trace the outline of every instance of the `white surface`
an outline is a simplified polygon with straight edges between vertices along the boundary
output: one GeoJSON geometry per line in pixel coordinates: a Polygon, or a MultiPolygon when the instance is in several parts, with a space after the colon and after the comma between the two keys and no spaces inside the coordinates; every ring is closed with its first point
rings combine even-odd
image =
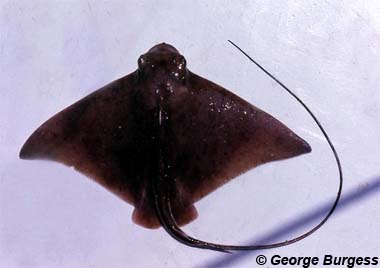
{"type": "MultiPolygon", "coordinates": [[[[380,92],[379,88],[380,50],[380,1],[276,1],[187,1],[181,4],[171,1],[16,1],[0,2],[0,267],[203,267],[210,262],[225,258],[225,254],[186,247],[174,240],[162,230],[147,230],[134,225],[131,220],[132,207],[75,171],[51,162],[18,160],[18,153],[24,141],[40,124],[65,107],[105,84],[135,70],[137,58],[155,44],[164,41],[173,45],[185,56],[190,70],[227,88],[278,118],[311,144],[313,154],[260,167],[243,175],[198,203],[199,218],[184,229],[195,236],[216,242],[241,243],[278,228],[279,224],[298,217],[333,198],[338,184],[336,167],[329,149],[313,121],[295,101],[228,43],[227,39],[233,40],[298,94],[316,114],[330,135],[341,157],[345,175],[344,193],[365,187],[367,182],[380,175],[380,92]]],[[[380,202],[378,190],[377,194],[341,210],[316,234],[294,245],[262,252],[268,256],[279,254],[289,256],[321,256],[325,254],[340,256],[380,256],[380,202]]],[[[230,267],[256,267],[254,253],[233,263],[230,267]]],[[[290,238],[307,229],[308,225],[284,238],[290,238]]]]}

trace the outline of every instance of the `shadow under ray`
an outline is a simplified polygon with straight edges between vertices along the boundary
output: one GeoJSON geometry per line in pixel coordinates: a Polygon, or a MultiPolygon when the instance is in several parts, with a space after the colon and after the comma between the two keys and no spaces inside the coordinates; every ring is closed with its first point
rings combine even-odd
{"type": "MultiPolygon", "coordinates": [[[[293,219],[268,233],[245,244],[248,245],[259,245],[273,243],[284,237],[286,235],[299,229],[305,225],[319,219],[325,215],[330,210],[332,201],[323,204],[308,212],[305,212],[305,215],[299,218],[293,219]]],[[[364,186],[359,189],[355,189],[343,194],[336,210],[335,213],[340,212],[352,205],[376,193],[380,188],[380,177],[376,177],[373,179],[362,183],[364,186]]],[[[195,267],[201,268],[205,267],[210,268],[215,268],[228,267],[233,264],[238,262],[245,258],[254,256],[263,250],[257,250],[255,251],[245,251],[233,252],[233,254],[226,254],[220,258],[209,261],[201,265],[195,267]]]]}

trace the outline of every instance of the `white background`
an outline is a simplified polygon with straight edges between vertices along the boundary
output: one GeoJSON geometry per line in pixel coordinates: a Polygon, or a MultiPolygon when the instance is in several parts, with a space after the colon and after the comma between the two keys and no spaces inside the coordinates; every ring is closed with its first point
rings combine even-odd
{"type": "MultiPolygon", "coordinates": [[[[246,173],[197,203],[199,218],[184,229],[191,234],[209,241],[240,244],[272,232],[292,220],[297,219],[321,205],[331,203],[338,188],[338,175],[332,154],[316,125],[300,106],[276,84],[252,64],[226,41],[232,39],[299,95],[315,113],[325,127],[340,154],[345,174],[344,195],[370,187],[380,173],[380,1],[366,1],[295,1],[164,1],[2,1],[0,5],[0,267],[70,267],[87,268],[110,267],[210,267],[218,261],[228,267],[255,267],[256,252],[241,257],[187,247],[174,240],[162,230],[146,230],[131,222],[132,207],[75,171],[54,162],[18,160],[18,153],[25,140],[39,125],[60,110],[105,84],[135,70],[137,58],[155,44],[165,41],[173,45],[186,57],[190,70],[221,85],[275,116],[311,144],[314,153],[292,159],[265,165],[246,173]]],[[[380,205],[379,189],[341,208],[322,229],[307,239],[287,247],[260,252],[269,257],[275,254],[286,256],[376,256],[380,256],[380,205]]],[[[318,223],[318,217],[312,225],[308,224],[276,240],[289,239],[318,223]]]]}

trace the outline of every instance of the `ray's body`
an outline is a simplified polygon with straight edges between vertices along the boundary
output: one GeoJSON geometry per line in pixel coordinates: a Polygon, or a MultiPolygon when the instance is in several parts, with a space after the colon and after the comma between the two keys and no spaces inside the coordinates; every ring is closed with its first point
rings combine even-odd
{"type": "Polygon", "coordinates": [[[197,215],[194,203],[201,198],[240,174],[263,163],[297,156],[311,151],[310,146],[278,120],[227,90],[187,70],[185,58],[173,46],[163,43],[153,47],[138,59],[138,70],[107,85],[75,103],[54,116],[37,129],[26,142],[20,153],[20,157],[26,159],[48,159],[60,162],[73,167],[96,181],[135,207],[132,218],[137,224],[149,228],[155,228],[172,224],[181,226],[195,219],[197,215]]]}

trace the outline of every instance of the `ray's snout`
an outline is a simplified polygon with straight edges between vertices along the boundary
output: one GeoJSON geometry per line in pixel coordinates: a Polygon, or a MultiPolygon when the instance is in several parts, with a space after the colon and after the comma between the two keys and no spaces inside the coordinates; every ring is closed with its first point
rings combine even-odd
{"type": "Polygon", "coordinates": [[[163,42],[163,43],[158,44],[152,47],[148,52],[150,53],[154,52],[152,53],[177,53],[177,54],[179,53],[177,49],[171,45],[163,42]]]}

